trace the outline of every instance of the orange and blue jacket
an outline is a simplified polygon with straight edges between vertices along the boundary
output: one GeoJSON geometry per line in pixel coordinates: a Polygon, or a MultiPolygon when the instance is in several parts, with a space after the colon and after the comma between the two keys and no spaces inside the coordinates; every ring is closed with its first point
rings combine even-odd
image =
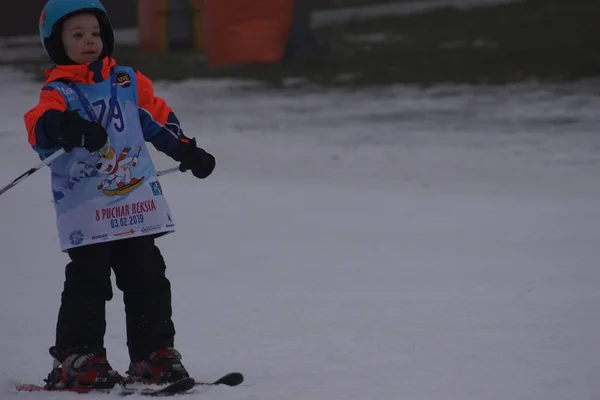
{"type": "MultiPolygon", "coordinates": [[[[111,71],[116,65],[115,59],[107,57],[91,63],[76,65],[58,65],[46,71],[45,75],[47,79],[42,88],[40,95],[39,103],[25,114],[24,119],[30,145],[42,156],[50,154],[60,147],[46,132],[50,128],[45,120],[46,113],[51,110],[66,111],[68,107],[64,95],[56,88],[48,84],[59,81],[80,84],[90,84],[99,83],[109,79],[111,71]]],[[[145,140],[152,143],[156,149],[173,157],[182,142],[187,143],[188,139],[182,132],[179,121],[167,103],[161,98],[155,95],[151,80],[138,71],[134,70],[137,87],[137,99],[140,122],[145,140]]]]}

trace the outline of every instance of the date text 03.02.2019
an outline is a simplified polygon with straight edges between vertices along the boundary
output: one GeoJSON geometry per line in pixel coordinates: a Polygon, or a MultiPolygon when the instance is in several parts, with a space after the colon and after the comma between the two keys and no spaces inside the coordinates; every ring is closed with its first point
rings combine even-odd
{"type": "Polygon", "coordinates": [[[137,214],[135,215],[131,215],[127,217],[116,218],[114,219],[110,219],[111,228],[115,228],[126,227],[139,224],[144,222],[144,218],[143,214],[137,214]]]}

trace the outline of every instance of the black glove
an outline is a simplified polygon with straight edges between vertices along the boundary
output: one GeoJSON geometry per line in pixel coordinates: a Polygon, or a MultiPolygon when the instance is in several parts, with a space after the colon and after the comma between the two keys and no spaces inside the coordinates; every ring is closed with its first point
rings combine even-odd
{"type": "Polygon", "coordinates": [[[81,147],[85,148],[90,152],[94,152],[99,150],[107,143],[108,137],[107,133],[103,127],[96,122],[89,121],[83,118],[75,111],[67,111],[61,112],[57,110],[49,110],[44,115],[46,126],[46,135],[53,141],[59,144],[68,152],[72,151],[75,147],[81,147]]]}
{"type": "Polygon", "coordinates": [[[181,172],[186,172],[187,170],[191,170],[193,175],[199,179],[203,179],[209,176],[215,168],[216,162],[214,157],[201,148],[196,147],[196,139],[190,139],[181,142],[178,152],[179,157],[175,158],[176,160],[181,162],[179,168],[181,172]]]}

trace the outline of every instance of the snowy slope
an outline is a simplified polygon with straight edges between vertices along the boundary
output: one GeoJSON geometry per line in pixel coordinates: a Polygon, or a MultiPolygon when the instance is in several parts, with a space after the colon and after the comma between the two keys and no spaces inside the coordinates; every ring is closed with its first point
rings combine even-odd
{"type": "MultiPolygon", "coordinates": [[[[175,107],[186,131],[217,156],[216,173],[204,182],[179,173],[161,179],[178,225],[178,233],[158,241],[168,262],[173,288],[177,344],[192,375],[209,380],[233,369],[246,373],[248,387],[218,389],[186,397],[211,400],[274,399],[482,400],[591,400],[600,397],[597,373],[600,369],[598,304],[600,300],[599,152],[600,99],[592,81],[572,86],[539,86],[531,84],[501,88],[439,87],[427,90],[408,87],[351,92],[311,89],[274,91],[239,82],[191,81],[157,85],[157,91],[175,107]]],[[[0,383],[2,399],[76,398],[70,395],[16,394],[10,390],[14,380],[39,381],[50,369],[49,355],[66,258],[58,249],[47,171],[42,171],[0,197],[3,259],[0,286],[0,383]]],[[[40,87],[21,75],[1,70],[0,182],[8,182],[37,161],[27,144],[21,115],[36,102],[40,87]]],[[[113,366],[122,371],[127,367],[123,307],[118,289],[109,305],[106,343],[113,366]]],[[[158,153],[155,160],[160,168],[174,165],[158,153]]]]}
{"type": "Polygon", "coordinates": [[[412,1],[392,1],[380,4],[376,4],[366,7],[357,7],[341,9],[321,10],[314,13],[312,18],[314,27],[348,22],[354,20],[361,20],[381,17],[393,15],[401,15],[427,12],[446,7],[462,9],[494,6],[517,2],[522,0],[414,0],[412,1]]]}

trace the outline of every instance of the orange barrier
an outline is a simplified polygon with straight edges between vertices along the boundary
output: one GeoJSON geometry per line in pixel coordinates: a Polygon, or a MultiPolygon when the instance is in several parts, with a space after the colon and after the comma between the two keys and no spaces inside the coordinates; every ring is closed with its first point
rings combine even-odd
{"type": "Polygon", "coordinates": [[[153,52],[167,50],[167,0],[146,0],[138,2],[137,11],[138,33],[139,46],[142,51],[153,52]]]}
{"type": "Polygon", "coordinates": [[[288,40],[293,16],[294,0],[204,0],[203,17],[205,28],[206,51],[210,65],[264,63],[278,62],[282,60],[288,40]]]}

